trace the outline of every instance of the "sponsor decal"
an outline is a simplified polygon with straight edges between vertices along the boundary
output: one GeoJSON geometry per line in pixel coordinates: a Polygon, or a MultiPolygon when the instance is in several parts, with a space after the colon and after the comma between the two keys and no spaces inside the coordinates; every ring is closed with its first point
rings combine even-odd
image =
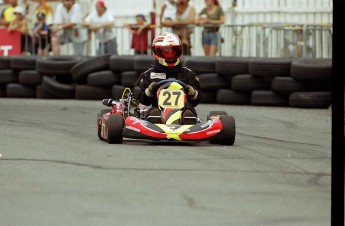
{"type": "Polygon", "coordinates": [[[166,79],[166,74],[164,73],[159,73],[151,72],[150,74],[150,78],[153,79],[166,79]]]}
{"type": "Polygon", "coordinates": [[[213,123],[213,121],[207,121],[207,122],[199,126],[202,128],[205,128],[211,126],[213,123]]]}
{"type": "Polygon", "coordinates": [[[218,130],[212,130],[207,132],[207,135],[219,133],[220,131],[220,129],[216,129],[218,130]]]}
{"type": "Polygon", "coordinates": [[[140,133],[140,129],[134,128],[136,127],[128,126],[126,125],[125,127],[130,130],[136,131],[136,132],[140,133]]]}

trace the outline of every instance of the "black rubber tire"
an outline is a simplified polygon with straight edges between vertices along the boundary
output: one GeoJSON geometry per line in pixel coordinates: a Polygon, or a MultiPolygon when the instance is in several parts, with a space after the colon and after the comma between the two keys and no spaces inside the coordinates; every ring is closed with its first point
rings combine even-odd
{"type": "Polygon", "coordinates": [[[3,69],[11,69],[11,56],[0,56],[0,70],[3,69]]]}
{"type": "Polygon", "coordinates": [[[54,99],[58,98],[56,96],[49,93],[45,91],[42,85],[38,85],[37,87],[36,85],[36,98],[43,99],[54,99]]]}
{"type": "Polygon", "coordinates": [[[30,55],[28,56],[12,56],[11,59],[11,67],[12,69],[17,71],[26,70],[35,70],[36,68],[36,60],[40,57],[38,57],[34,55],[30,55]]]}
{"type": "Polygon", "coordinates": [[[103,109],[98,113],[97,120],[97,135],[100,140],[104,140],[104,139],[101,135],[101,125],[100,121],[102,116],[106,113],[110,112],[112,110],[110,109],[103,109]]]}
{"type": "Polygon", "coordinates": [[[218,58],[219,57],[210,57],[201,56],[197,57],[193,57],[186,59],[184,64],[190,69],[194,71],[196,74],[207,73],[215,73],[215,63],[217,62],[218,58]]]}
{"type": "Polygon", "coordinates": [[[257,78],[254,77],[249,74],[246,74],[242,75],[237,75],[232,78],[231,85],[231,89],[235,91],[244,92],[250,92],[254,90],[270,90],[271,88],[271,83],[261,79],[257,78]]]}
{"type": "Polygon", "coordinates": [[[150,68],[154,67],[153,66],[154,58],[150,55],[136,55],[134,59],[133,68],[136,71],[140,74],[143,72],[144,72],[150,68]]]}
{"type": "Polygon", "coordinates": [[[223,126],[223,130],[218,134],[215,136],[211,138],[210,142],[213,143],[217,143],[221,145],[228,145],[232,146],[234,144],[236,135],[236,126],[235,121],[233,117],[228,115],[223,115],[219,117],[221,121],[223,126]]]}
{"type": "Polygon", "coordinates": [[[125,71],[121,73],[121,85],[125,86],[126,87],[133,87],[139,85],[140,79],[140,74],[138,72],[134,71],[125,71]]]}
{"type": "Polygon", "coordinates": [[[289,106],[288,95],[284,95],[276,93],[270,90],[256,90],[251,92],[251,105],[262,106],[289,106]]]}
{"type": "Polygon", "coordinates": [[[74,81],[80,83],[78,84],[86,83],[86,79],[87,75],[93,72],[109,70],[109,59],[111,55],[107,54],[107,55],[96,56],[94,57],[85,59],[74,65],[71,69],[71,73],[74,81]]]}
{"type": "Polygon", "coordinates": [[[199,95],[201,95],[200,103],[211,103],[216,104],[217,102],[217,93],[214,91],[208,91],[200,90],[199,93],[199,95]]]}
{"type": "Polygon", "coordinates": [[[249,61],[249,74],[250,74],[254,77],[273,77],[278,76],[285,77],[290,76],[290,70],[291,66],[292,58],[255,58],[249,61]]]}
{"type": "Polygon", "coordinates": [[[206,91],[209,90],[217,90],[223,88],[230,88],[231,86],[231,77],[229,80],[227,76],[221,76],[215,73],[210,73],[208,74],[201,74],[198,76],[200,81],[200,87],[201,89],[206,91]]]}
{"type": "Polygon", "coordinates": [[[83,60],[83,58],[82,57],[74,56],[49,56],[45,57],[39,58],[36,61],[36,69],[41,75],[48,76],[62,76],[71,75],[71,68],[76,64],[83,60]]]}
{"type": "Polygon", "coordinates": [[[289,97],[289,103],[290,107],[303,108],[328,108],[331,104],[331,92],[293,92],[289,97]]]}
{"type": "Polygon", "coordinates": [[[124,90],[125,90],[126,87],[125,87],[121,85],[113,85],[111,89],[111,97],[116,100],[121,98],[124,90]]]}
{"type": "Polygon", "coordinates": [[[110,97],[111,93],[111,92],[110,88],[106,88],[90,86],[86,85],[77,85],[75,88],[75,99],[80,100],[100,100],[105,99],[110,97]]]}
{"type": "Polygon", "coordinates": [[[108,133],[107,142],[110,144],[119,144],[122,142],[123,138],[123,133],[124,121],[122,116],[118,114],[112,114],[108,116],[107,123],[108,133]]]}
{"type": "Polygon", "coordinates": [[[11,69],[1,69],[0,72],[0,85],[5,85],[11,83],[17,83],[18,81],[18,75],[11,69]]]}
{"type": "Polygon", "coordinates": [[[134,98],[138,100],[139,98],[139,96],[141,92],[141,90],[139,86],[135,86],[135,87],[132,88],[134,89],[131,89],[133,93],[134,97],[134,98]]]}
{"type": "Polygon", "coordinates": [[[134,69],[134,62],[135,56],[133,55],[112,55],[109,60],[109,64],[110,70],[116,73],[118,73],[126,71],[133,71],[134,69]]]}
{"type": "Polygon", "coordinates": [[[107,87],[109,88],[116,84],[119,84],[121,79],[120,75],[109,70],[105,70],[107,71],[101,71],[90,73],[87,77],[87,84],[91,86],[100,87],[107,87]]]}
{"type": "Polygon", "coordinates": [[[215,72],[220,75],[235,76],[235,75],[244,74],[249,74],[249,61],[254,58],[250,57],[220,57],[215,63],[215,72]]]}
{"type": "Polygon", "coordinates": [[[311,81],[305,82],[299,81],[291,77],[275,77],[272,81],[271,89],[275,92],[280,93],[286,94],[290,94],[294,92],[313,91],[330,91],[331,89],[331,83],[326,81],[311,81]]]}
{"type": "Polygon", "coordinates": [[[234,91],[235,90],[225,89],[219,89],[217,92],[217,103],[219,104],[238,105],[245,105],[250,104],[250,93],[246,93],[234,91]]]}
{"type": "Polygon", "coordinates": [[[19,72],[18,79],[20,84],[30,86],[36,86],[41,84],[42,80],[42,75],[40,74],[35,70],[24,70],[19,72]]]}
{"type": "Polygon", "coordinates": [[[64,84],[57,81],[53,78],[48,76],[43,76],[42,80],[42,84],[44,91],[54,96],[64,99],[73,99],[75,96],[75,84],[64,84]]]}
{"type": "Polygon", "coordinates": [[[7,97],[20,98],[35,98],[36,96],[36,89],[32,87],[26,86],[19,84],[15,83],[11,83],[6,86],[6,95],[7,97]]]}
{"type": "Polygon", "coordinates": [[[332,60],[328,59],[304,59],[300,60],[296,60],[292,62],[291,67],[291,77],[292,77],[297,80],[302,81],[320,81],[329,80],[331,79],[332,71],[332,60]]]}
{"type": "Polygon", "coordinates": [[[4,85],[0,85],[0,97],[6,97],[6,86],[4,85]]]}

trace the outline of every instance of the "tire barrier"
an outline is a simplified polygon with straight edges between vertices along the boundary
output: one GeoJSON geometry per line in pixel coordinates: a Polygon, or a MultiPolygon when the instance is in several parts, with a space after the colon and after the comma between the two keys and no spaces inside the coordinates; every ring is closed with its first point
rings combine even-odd
{"type": "MultiPolygon", "coordinates": [[[[201,103],[239,105],[275,106],[303,108],[328,108],[331,103],[331,86],[332,60],[328,59],[275,58],[233,57],[199,57],[188,56],[183,58],[182,63],[196,72],[200,80],[201,103]]],[[[99,100],[110,97],[120,99],[125,86],[131,88],[135,96],[139,95],[140,90],[138,86],[140,78],[140,74],[152,66],[153,60],[149,55],[104,55],[93,57],[57,56],[40,57],[32,56],[0,56],[0,97],[25,98],[59,99],[99,100]]]]}

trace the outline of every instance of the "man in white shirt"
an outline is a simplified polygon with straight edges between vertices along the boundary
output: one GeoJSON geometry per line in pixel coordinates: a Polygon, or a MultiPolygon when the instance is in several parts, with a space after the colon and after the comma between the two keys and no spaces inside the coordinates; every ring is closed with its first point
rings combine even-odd
{"type": "Polygon", "coordinates": [[[52,30],[52,36],[51,41],[52,47],[52,51],[54,55],[60,55],[60,45],[71,42],[73,43],[74,56],[75,55],[81,56],[84,55],[86,43],[88,38],[87,35],[87,29],[81,26],[82,20],[82,13],[81,8],[79,4],[75,3],[75,0],[62,0],[62,3],[57,6],[54,18],[54,25],[58,25],[58,28],[52,30]]]}
{"type": "Polygon", "coordinates": [[[88,27],[91,31],[95,33],[95,35],[99,42],[99,47],[97,51],[97,55],[106,54],[113,54],[117,55],[117,44],[115,32],[114,27],[115,22],[113,16],[108,12],[103,0],[98,0],[96,3],[96,10],[89,14],[85,19],[83,25],[88,27]]]}

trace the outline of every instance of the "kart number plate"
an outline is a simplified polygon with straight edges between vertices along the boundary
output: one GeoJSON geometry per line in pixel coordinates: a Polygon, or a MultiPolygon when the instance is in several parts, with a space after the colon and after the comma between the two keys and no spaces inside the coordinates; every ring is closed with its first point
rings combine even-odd
{"type": "Polygon", "coordinates": [[[164,107],[162,108],[167,108],[180,109],[184,107],[185,103],[185,95],[183,91],[181,90],[162,90],[159,94],[158,98],[158,102],[159,106],[164,107]]]}

